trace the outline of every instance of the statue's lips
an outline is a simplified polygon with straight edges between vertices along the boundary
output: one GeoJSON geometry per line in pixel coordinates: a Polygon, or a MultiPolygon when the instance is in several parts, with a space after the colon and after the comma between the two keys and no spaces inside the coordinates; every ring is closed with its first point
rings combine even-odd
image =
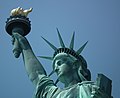
{"type": "Polygon", "coordinates": [[[58,71],[57,74],[58,78],[62,76],[64,74],[60,71],[58,71]]]}
{"type": "Polygon", "coordinates": [[[61,71],[59,70],[54,71],[56,72],[58,76],[61,74],[61,71]]]}
{"type": "Polygon", "coordinates": [[[57,73],[58,76],[61,72],[62,71],[60,71],[55,72],[57,73]]]}

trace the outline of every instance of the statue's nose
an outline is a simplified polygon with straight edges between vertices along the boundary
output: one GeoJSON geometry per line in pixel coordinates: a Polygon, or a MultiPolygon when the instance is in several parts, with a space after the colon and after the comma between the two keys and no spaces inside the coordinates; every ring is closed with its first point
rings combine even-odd
{"type": "Polygon", "coordinates": [[[59,69],[57,65],[54,70],[56,73],[60,70],[59,69]]]}

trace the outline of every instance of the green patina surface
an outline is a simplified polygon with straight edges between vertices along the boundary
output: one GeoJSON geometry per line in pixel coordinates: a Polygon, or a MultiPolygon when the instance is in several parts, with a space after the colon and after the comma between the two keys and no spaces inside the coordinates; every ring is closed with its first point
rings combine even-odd
{"type": "MultiPolygon", "coordinates": [[[[19,57],[22,52],[22,55],[25,66],[25,68],[27,72],[29,78],[36,87],[35,98],[112,98],[111,93],[111,87],[112,81],[108,78],[102,74],[98,74],[98,76],[95,82],[91,81],[91,74],[88,68],[87,67],[87,63],[85,59],[81,56],[81,52],[82,52],[87,43],[87,42],[81,47],[76,51],[72,48],[74,48],[74,32],[70,42],[70,46],[68,47],[66,47],[63,41],[58,29],[57,30],[60,43],[61,47],[59,48],[56,47],[44,38],[42,37],[53,50],[55,51],[52,57],[44,56],[39,56],[39,57],[47,59],[52,60],[53,70],[51,73],[51,74],[47,76],[46,72],[43,66],[37,58],[34,53],[28,41],[25,37],[20,34],[22,34],[21,31],[25,33],[26,28],[24,28],[21,26],[17,27],[14,32],[11,32],[14,26],[12,24],[16,21],[18,21],[18,18],[16,18],[17,16],[15,18],[13,17],[9,18],[9,19],[6,24],[6,29],[9,34],[12,34],[12,42],[14,46],[16,52],[18,53],[16,57],[19,57]],[[54,84],[53,80],[50,79],[50,75],[51,75],[54,73],[56,73],[58,77],[57,81],[54,84]],[[57,82],[59,82],[59,81],[63,83],[65,87],[62,89],[56,86],[57,82]],[[14,18],[14,22],[13,22],[11,18],[14,18]],[[19,50],[19,52],[16,51],[19,50]],[[10,26],[12,25],[13,27],[10,26]],[[10,27],[9,29],[7,28],[10,27]],[[16,48],[17,46],[17,50],[16,48]]],[[[28,23],[28,29],[30,29],[30,24],[28,23]]],[[[15,15],[17,14],[16,10],[14,11],[15,15]]],[[[20,21],[20,18],[24,18],[23,17],[19,17],[19,19],[20,21]]],[[[26,11],[32,11],[32,9],[29,10],[26,11]]],[[[19,24],[20,22],[21,21],[17,22],[19,24]]],[[[29,18],[25,18],[23,19],[27,19],[29,18]]],[[[25,25],[27,24],[25,23],[24,23],[25,25]]],[[[14,50],[13,52],[15,54],[14,50]]],[[[29,22],[28,20],[26,21],[29,22]]]]}

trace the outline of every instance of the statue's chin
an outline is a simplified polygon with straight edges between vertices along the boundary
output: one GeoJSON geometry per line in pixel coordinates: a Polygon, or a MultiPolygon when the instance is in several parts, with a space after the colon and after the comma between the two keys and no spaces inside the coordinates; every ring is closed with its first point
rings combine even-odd
{"type": "Polygon", "coordinates": [[[64,77],[63,73],[60,73],[58,76],[59,81],[63,83],[65,83],[65,75],[64,77]]]}

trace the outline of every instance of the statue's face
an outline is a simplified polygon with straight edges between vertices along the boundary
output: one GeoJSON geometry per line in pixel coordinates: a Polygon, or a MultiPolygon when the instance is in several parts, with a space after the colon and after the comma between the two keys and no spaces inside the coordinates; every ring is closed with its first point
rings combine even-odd
{"type": "Polygon", "coordinates": [[[65,53],[61,53],[57,55],[56,55],[53,62],[53,67],[58,76],[58,77],[61,82],[65,82],[64,81],[65,78],[69,78],[69,76],[73,75],[73,63],[75,62],[76,58],[72,56],[65,53]]]}

